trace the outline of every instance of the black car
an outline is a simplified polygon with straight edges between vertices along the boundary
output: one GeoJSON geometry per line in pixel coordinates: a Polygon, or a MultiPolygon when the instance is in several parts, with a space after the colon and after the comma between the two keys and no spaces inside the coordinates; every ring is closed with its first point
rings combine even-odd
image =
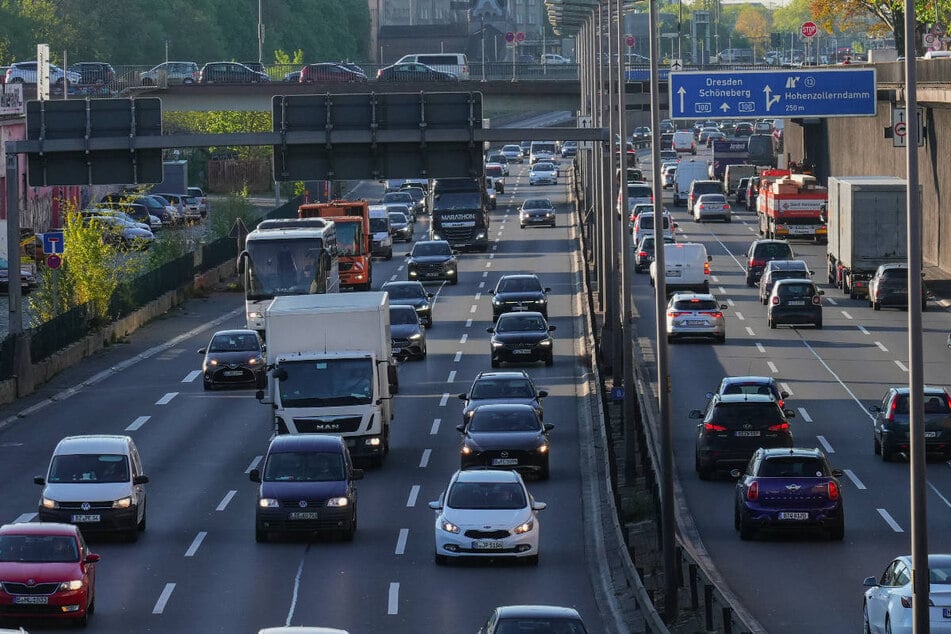
{"type": "Polygon", "coordinates": [[[202,366],[203,385],[205,390],[211,390],[220,387],[247,386],[264,388],[266,373],[264,351],[264,346],[258,333],[253,330],[237,329],[216,332],[207,346],[198,350],[199,354],[204,355],[202,366]]]}
{"type": "Polygon", "coordinates": [[[735,193],[735,199],[738,206],[741,202],[745,202],[747,188],[750,178],[748,177],[744,177],[739,179],[735,193]]]}
{"type": "Polygon", "coordinates": [[[69,66],[68,70],[79,74],[80,78],[76,83],[78,87],[89,86],[109,87],[115,80],[115,72],[111,64],[103,62],[77,62],[69,66]]]}
{"type": "MultiPolygon", "coordinates": [[[[898,453],[907,453],[910,447],[909,434],[910,417],[909,408],[909,387],[893,387],[888,390],[879,405],[870,406],[869,411],[875,415],[873,423],[874,453],[881,456],[884,462],[893,461],[898,453]]],[[[936,387],[925,387],[923,397],[924,402],[925,448],[927,453],[940,454],[945,461],[951,458],[951,396],[945,389],[936,387]]]]}
{"type": "Polygon", "coordinates": [[[411,62],[391,65],[378,70],[376,79],[379,81],[433,81],[454,82],[458,82],[458,77],[454,74],[440,71],[421,63],[413,63],[411,62]]]}
{"type": "Polygon", "coordinates": [[[551,289],[543,286],[537,276],[533,274],[513,274],[502,276],[498,281],[493,291],[492,303],[493,321],[502,314],[515,311],[539,311],[547,320],[548,314],[548,300],[547,295],[551,289]]]}
{"type": "Polygon", "coordinates": [[[532,406],[524,404],[493,404],[478,407],[466,423],[456,427],[463,436],[460,451],[460,468],[485,467],[534,472],[541,480],[549,477],[549,433],[555,426],[542,422],[532,406]]]}
{"type": "Polygon", "coordinates": [[[264,83],[270,81],[270,77],[265,73],[256,71],[240,63],[223,61],[207,63],[200,71],[198,82],[203,84],[218,83],[264,83]]]}
{"type": "Polygon", "coordinates": [[[759,239],[752,242],[747,252],[746,273],[746,283],[749,288],[755,286],[759,281],[767,262],[774,260],[794,260],[795,256],[789,244],[785,240],[765,239],[759,239]]]}
{"type": "Polygon", "coordinates": [[[463,420],[468,421],[474,411],[482,405],[503,403],[512,404],[523,404],[533,406],[540,419],[543,419],[543,409],[541,399],[549,395],[546,390],[538,390],[528,373],[523,370],[509,370],[507,371],[485,371],[479,373],[466,393],[459,394],[458,398],[464,401],[463,420]]]}
{"type": "Polygon", "coordinates": [[[366,82],[368,78],[362,71],[358,72],[352,69],[336,63],[315,63],[304,66],[300,71],[299,80],[300,83],[330,82],[366,82]]]}
{"type": "Polygon", "coordinates": [[[409,281],[431,281],[446,280],[453,285],[458,283],[458,264],[457,259],[449,243],[444,240],[417,241],[411,252],[407,254],[407,273],[409,281]]]}
{"type": "Polygon", "coordinates": [[[588,634],[583,621],[577,610],[572,608],[546,605],[515,605],[497,607],[487,621],[479,630],[478,634],[500,634],[504,632],[524,632],[529,633],[558,632],[562,634],[588,634]]]}
{"type": "Polygon", "coordinates": [[[695,469],[701,480],[708,480],[719,470],[744,467],[758,448],[793,448],[793,440],[788,419],[795,416],[793,410],[782,410],[772,395],[744,394],[717,394],[709,401],[706,411],[692,410],[689,416],[693,419],[699,419],[695,458],[695,469]]]}
{"type": "Polygon", "coordinates": [[[407,242],[413,242],[414,227],[405,213],[392,210],[388,212],[390,220],[391,234],[394,240],[401,240],[407,242]]]}
{"type": "Polygon", "coordinates": [[[391,305],[389,309],[392,353],[395,357],[408,359],[412,358],[421,360],[426,358],[427,354],[426,334],[418,315],[411,305],[391,305]]]}
{"type": "MultiPolygon", "coordinates": [[[[634,251],[634,267],[635,273],[642,273],[648,270],[655,257],[655,242],[653,232],[641,238],[634,251]]],[[[674,237],[664,236],[663,240],[665,244],[675,244],[674,237]]]]}
{"type": "Polygon", "coordinates": [[[631,139],[631,142],[637,147],[647,146],[650,143],[652,134],[650,128],[646,126],[639,126],[634,128],[631,139]]]}
{"type": "MultiPolygon", "coordinates": [[[[159,218],[163,224],[172,224],[175,220],[169,210],[158,199],[148,195],[131,194],[124,192],[106,194],[99,202],[97,206],[118,209],[126,207],[129,203],[144,206],[149,214],[153,215],[159,218]]],[[[142,222],[149,223],[149,218],[130,214],[136,220],[142,222]]]]}
{"type": "Polygon", "coordinates": [[[531,198],[523,201],[519,211],[519,223],[521,230],[528,226],[547,225],[554,228],[556,224],[555,208],[549,198],[531,198]]]}
{"type": "MultiPolygon", "coordinates": [[[[881,264],[869,281],[869,305],[876,311],[884,307],[892,307],[904,309],[908,309],[908,264],[881,264]]],[[[927,307],[927,294],[922,288],[921,301],[921,310],[925,311],[927,307]]]]}
{"type": "Polygon", "coordinates": [[[736,124],[732,131],[733,137],[739,137],[743,136],[748,137],[752,135],[754,131],[752,124],[744,122],[736,124]]]}
{"type": "Polygon", "coordinates": [[[390,306],[407,305],[414,308],[421,322],[428,327],[433,326],[432,301],[434,294],[427,291],[420,281],[393,281],[384,283],[380,290],[388,293],[390,306]]]}
{"type": "Polygon", "coordinates": [[[766,305],[774,284],[781,279],[809,279],[813,273],[803,260],[773,260],[768,262],[761,276],[759,284],[759,297],[762,304],[766,305]]]}
{"type": "Polygon", "coordinates": [[[544,361],[546,366],[552,366],[554,361],[553,340],[550,333],[556,329],[554,325],[549,325],[544,315],[534,312],[511,312],[500,315],[494,327],[487,328],[487,332],[491,333],[490,348],[491,364],[493,368],[499,367],[503,361],[518,362],[544,361]]]}
{"type": "Polygon", "coordinates": [[[822,306],[821,297],[825,292],[819,289],[812,280],[791,278],[779,280],[774,283],[768,299],[767,308],[767,314],[768,326],[773,329],[782,324],[794,325],[805,324],[810,324],[819,329],[823,327],[822,306]]]}

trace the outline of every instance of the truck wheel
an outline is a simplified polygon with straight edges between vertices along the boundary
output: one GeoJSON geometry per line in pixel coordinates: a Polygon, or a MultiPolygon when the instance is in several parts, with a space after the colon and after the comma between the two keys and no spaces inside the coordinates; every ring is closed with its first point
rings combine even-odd
{"type": "Polygon", "coordinates": [[[881,307],[880,303],[872,300],[870,300],[870,304],[873,310],[876,311],[880,311],[881,307]]]}
{"type": "Polygon", "coordinates": [[[393,256],[393,252],[392,247],[390,247],[386,254],[384,259],[387,260],[391,260],[393,256]]]}

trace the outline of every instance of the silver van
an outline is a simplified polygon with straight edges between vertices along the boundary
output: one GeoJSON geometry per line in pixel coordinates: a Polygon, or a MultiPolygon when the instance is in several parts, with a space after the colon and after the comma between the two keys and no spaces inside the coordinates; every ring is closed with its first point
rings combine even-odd
{"type": "Polygon", "coordinates": [[[36,476],[33,482],[44,487],[39,503],[38,518],[40,522],[57,522],[75,524],[83,531],[96,532],[121,532],[132,541],[138,540],[138,533],[146,528],[146,492],[144,486],[150,480],[144,473],[139,453],[131,437],[123,435],[83,435],[65,437],[55,447],[46,476],[36,476]]]}
{"type": "Polygon", "coordinates": [[[451,73],[461,80],[466,80],[470,79],[469,63],[466,54],[462,53],[430,53],[428,54],[411,54],[405,55],[396,62],[396,64],[413,63],[420,63],[439,71],[451,73]]]}

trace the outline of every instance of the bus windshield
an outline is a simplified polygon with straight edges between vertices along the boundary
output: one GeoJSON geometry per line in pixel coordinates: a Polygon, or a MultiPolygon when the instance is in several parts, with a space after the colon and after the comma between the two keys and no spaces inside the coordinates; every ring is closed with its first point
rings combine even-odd
{"type": "Polygon", "coordinates": [[[325,248],[322,238],[301,238],[297,239],[249,241],[246,246],[248,255],[245,284],[247,300],[264,300],[280,295],[292,295],[334,292],[333,279],[337,274],[336,258],[325,248]]]}

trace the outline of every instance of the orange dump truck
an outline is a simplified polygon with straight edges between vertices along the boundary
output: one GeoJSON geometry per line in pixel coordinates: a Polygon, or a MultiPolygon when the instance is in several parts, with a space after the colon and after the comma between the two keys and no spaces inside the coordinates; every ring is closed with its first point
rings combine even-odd
{"type": "Polygon", "coordinates": [[[372,271],[369,223],[369,204],[364,200],[351,201],[343,200],[337,200],[326,203],[316,203],[300,205],[298,213],[298,218],[325,218],[335,222],[338,247],[339,270],[341,287],[357,290],[370,290],[372,282],[372,271]]]}
{"type": "Polygon", "coordinates": [[[824,214],[828,198],[828,190],[818,184],[817,180],[814,176],[801,174],[791,174],[770,178],[765,187],[761,181],[757,205],[760,233],[769,238],[804,239],[812,239],[818,242],[824,242],[827,237],[827,229],[824,214]]]}

